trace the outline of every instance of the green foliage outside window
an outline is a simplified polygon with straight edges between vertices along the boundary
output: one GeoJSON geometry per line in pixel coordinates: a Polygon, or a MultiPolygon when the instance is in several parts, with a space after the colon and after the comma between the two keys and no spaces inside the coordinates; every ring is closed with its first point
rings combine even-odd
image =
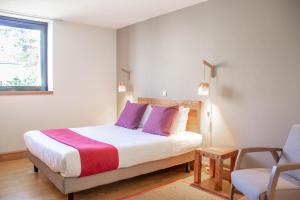
{"type": "Polygon", "coordinates": [[[40,40],[40,31],[38,30],[25,29],[6,26],[0,25],[0,86],[37,86],[41,85],[41,77],[40,40]]]}

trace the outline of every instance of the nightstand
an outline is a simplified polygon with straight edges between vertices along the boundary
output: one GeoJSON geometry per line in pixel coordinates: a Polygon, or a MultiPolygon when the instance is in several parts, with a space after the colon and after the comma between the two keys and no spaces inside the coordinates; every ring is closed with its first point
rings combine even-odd
{"type": "MultiPolygon", "coordinates": [[[[222,191],[223,166],[223,161],[226,159],[230,159],[230,172],[233,171],[236,159],[238,154],[238,150],[234,148],[211,147],[210,147],[206,148],[201,148],[197,149],[195,154],[194,173],[194,182],[192,185],[199,188],[206,189],[201,187],[201,182],[202,160],[202,156],[206,157],[210,159],[210,177],[215,179],[214,180],[214,190],[218,191],[222,191]]],[[[229,177],[229,181],[231,181],[230,179],[229,177]]]]}

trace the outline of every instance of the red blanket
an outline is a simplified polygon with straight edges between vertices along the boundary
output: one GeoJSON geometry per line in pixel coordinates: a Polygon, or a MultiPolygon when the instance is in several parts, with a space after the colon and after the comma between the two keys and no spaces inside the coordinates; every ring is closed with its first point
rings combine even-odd
{"type": "Polygon", "coordinates": [[[81,163],[81,176],[87,176],[95,174],[102,172],[113,170],[118,168],[119,163],[118,150],[112,145],[94,140],[81,135],[68,129],[53,129],[51,130],[42,130],[41,132],[50,137],[56,140],[61,143],[65,144],[74,148],[77,149],[80,155],[81,163]]]}

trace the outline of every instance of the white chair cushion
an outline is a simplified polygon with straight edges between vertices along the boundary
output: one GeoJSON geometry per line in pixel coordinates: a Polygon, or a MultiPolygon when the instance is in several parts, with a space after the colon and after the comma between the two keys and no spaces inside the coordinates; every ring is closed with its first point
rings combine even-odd
{"type": "MultiPolygon", "coordinates": [[[[281,156],[279,163],[300,163],[300,125],[294,125],[291,130],[289,134],[288,138],[284,146],[282,155],[281,156]]],[[[300,181],[300,170],[293,170],[291,171],[284,172],[294,177],[300,181]]]]}
{"type": "MultiPolygon", "coordinates": [[[[271,169],[257,168],[252,169],[245,169],[233,171],[231,174],[232,182],[236,189],[241,192],[246,196],[248,200],[260,200],[260,195],[266,193],[270,178],[271,174],[271,169]]],[[[290,176],[285,174],[281,174],[276,189],[276,200],[285,193],[285,198],[287,194],[292,197],[284,199],[300,199],[300,182],[290,176]],[[287,190],[290,191],[288,194],[287,190]],[[296,195],[296,198],[293,197],[296,195]]]]}

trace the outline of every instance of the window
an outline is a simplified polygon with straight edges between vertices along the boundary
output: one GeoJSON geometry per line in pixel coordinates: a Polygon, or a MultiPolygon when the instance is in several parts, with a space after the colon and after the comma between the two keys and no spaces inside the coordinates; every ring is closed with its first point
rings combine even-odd
{"type": "Polygon", "coordinates": [[[1,16],[0,17],[0,91],[48,91],[47,78],[47,24],[48,23],[1,16]]]}

